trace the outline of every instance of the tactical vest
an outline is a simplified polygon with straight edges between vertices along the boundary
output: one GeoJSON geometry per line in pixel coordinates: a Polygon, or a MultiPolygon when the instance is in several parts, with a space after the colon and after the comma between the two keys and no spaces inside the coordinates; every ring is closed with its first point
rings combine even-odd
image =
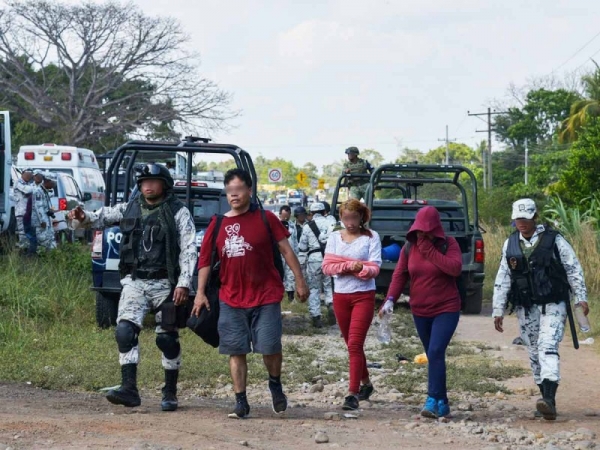
{"type": "Polygon", "coordinates": [[[547,229],[541,234],[529,257],[525,255],[520,244],[519,231],[513,232],[509,238],[506,254],[506,258],[511,275],[511,289],[509,295],[509,301],[514,307],[521,306],[528,308],[534,305],[543,305],[565,301],[569,301],[569,295],[570,289],[565,270],[561,262],[555,244],[556,237],[558,234],[555,230],[547,229]]]}
{"type": "MultiPolygon", "coordinates": [[[[128,204],[120,224],[122,235],[119,268],[122,277],[131,273],[132,278],[151,279],[162,279],[169,278],[167,259],[171,253],[167,247],[167,240],[166,235],[169,231],[159,223],[159,207],[143,210],[139,200],[135,199],[128,204]]],[[[172,197],[166,201],[174,217],[184,205],[177,197],[172,197]]],[[[171,262],[173,267],[177,267],[176,278],[179,274],[179,247],[177,246],[175,260],[171,262]]],[[[172,235],[170,241],[176,243],[178,237],[177,230],[171,230],[172,235]]],[[[171,283],[177,283],[175,278],[171,283]]]]}

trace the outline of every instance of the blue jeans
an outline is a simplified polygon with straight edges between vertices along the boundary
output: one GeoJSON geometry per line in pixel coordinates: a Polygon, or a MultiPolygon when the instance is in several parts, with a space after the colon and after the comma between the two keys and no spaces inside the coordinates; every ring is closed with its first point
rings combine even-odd
{"type": "Polygon", "coordinates": [[[457,327],[459,319],[460,313],[443,313],[433,317],[421,317],[413,315],[414,322],[428,359],[428,395],[438,400],[442,400],[447,401],[446,370],[445,353],[451,339],[457,327]]]}
{"type": "Polygon", "coordinates": [[[36,230],[35,226],[32,226],[30,222],[24,222],[24,230],[26,238],[29,240],[28,254],[33,254],[33,255],[37,254],[37,243],[38,245],[37,239],[36,230]]]}

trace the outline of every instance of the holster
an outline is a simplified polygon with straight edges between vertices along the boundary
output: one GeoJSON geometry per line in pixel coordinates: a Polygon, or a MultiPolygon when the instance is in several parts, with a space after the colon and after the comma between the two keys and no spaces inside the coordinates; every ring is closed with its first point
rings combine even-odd
{"type": "Polygon", "coordinates": [[[168,297],[161,305],[159,309],[161,313],[161,319],[160,326],[166,331],[176,331],[174,330],[185,328],[193,306],[193,302],[187,301],[183,304],[179,305],[174,305],[173,298],[175,288],[174,285],[168,297]]]}

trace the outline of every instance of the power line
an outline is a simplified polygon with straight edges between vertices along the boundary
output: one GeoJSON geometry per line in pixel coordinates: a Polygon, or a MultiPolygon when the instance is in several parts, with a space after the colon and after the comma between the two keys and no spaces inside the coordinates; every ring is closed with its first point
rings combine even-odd
{"type": "MultiPolygon", "coordinates": [[[[550,72],[553,73],[557,71],[557,70],[561,68],[569,62],[576,56],[600,35],[600,32],[599,32],[595,35],[580,48],[565,61],[557,67],[550,72]]],[[[587,59],[586,62],[587,64],[587,59]]]]}
{"type": "MultiPolygon", "coordinates": [[[[449,143],[450,141],[448,135],[448,125],[446,125],[446,134],[445,139],[438,139],[438,141],[445,141],[446,153],[445,164],[448,165],[449,163],[449,143]]],[[[450,140],[454,142],[457,140],[455,139],[450,140]]]]}
{"type": "MultiPolygon", "coordinates": [[[[487,165],[488,169],[487,180],[487,186],[491,189],[493,185],[492,166],[492,115],[505,114],[508,112],[492,112],[489,106],[486,113],[471,113],[467,110],[468,116],[475,116],[481,118],[477,116],[482,116],[487,115],[487,130],[476,130],[476,132],[488,132],[487,165]]],[[[485,159],[486,153],[484,150],[483,154],[484,180],[484,186],[486,186],[486,180],[485,159]]]]}

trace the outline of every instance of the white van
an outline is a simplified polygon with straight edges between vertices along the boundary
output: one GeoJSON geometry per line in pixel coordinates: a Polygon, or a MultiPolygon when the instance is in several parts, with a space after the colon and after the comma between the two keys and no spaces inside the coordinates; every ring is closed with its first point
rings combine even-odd
{"type": "Polygon", "coordinates": [[[93,211],[103,206],[105,197],[105,183],[96,158],[92,150],[70,146],[51,144],[42,144],[40,145],[28,145],[20,147],[17,159],[17,167],[22,168],[27,168],[47,170],[53,172],[60,172],[69,174],[74,178],[83,194],[89,193],[92,199],[85,201],[85,209],[93,211]]]}

